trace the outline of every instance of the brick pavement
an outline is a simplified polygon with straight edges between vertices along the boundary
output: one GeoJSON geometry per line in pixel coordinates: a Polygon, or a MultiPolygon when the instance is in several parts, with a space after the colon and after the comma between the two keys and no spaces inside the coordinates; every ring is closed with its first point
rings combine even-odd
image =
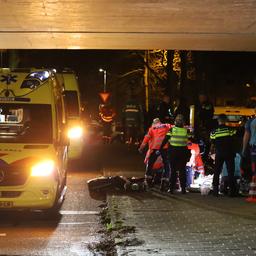
{"type": "Polygon", "coordinates": [[[174,197],[161,196],[156,193],[147,192],[145,193],[135,193],[132,195],[112,195],[108,197],[109,207],[115,206],[115,211],[118,211],[119,216],[122,220],[124,225],[136,227],[136,233],[129,235],[131,239],[134,235],[145,242],[142,246],[131,246],[124,248],[118,248],[119,255],[189,255],[193,256],[200,255],[204,256],[213,255],[221,255],[225,256],[234,255],[256,255],[256,219],[246,218],[217,211],[189,203],[174,197]]]}
{"type": "MultiPolygon", "coordinates": [[[[177,256],[190,255],[196,256],[221,255],[227,256],[232,255],[256,255],[256,204],[252,204],[245,202],[244,198],[230,198],[224,197],[216,198],[209,196],[202,196],[198,193],[190,193],[186,195],[177,194],[173,195],[162,194],[156,191],[141,193],[136,192],[128,194],[109,195],[108,200],[110,211],[115,208],[124,225],[137,227],[135,234],[129,234],[129,238],[136,237],[144,241],[144,244],[138,246],[118,247],[118,255],[173,255],[177,256]]],[[[142,176],[144,172],[143,158],[133,151],[129,153],[125,148],[116,146],[114,150],[114,157],[115,161],[105,162],[104,167],[104,173],[110,175],[142,176]]],[[[112,158],[108,155],[105,160],[112,158]]],[[[115,218],[113,214],[111,218],[115,218]]]]}

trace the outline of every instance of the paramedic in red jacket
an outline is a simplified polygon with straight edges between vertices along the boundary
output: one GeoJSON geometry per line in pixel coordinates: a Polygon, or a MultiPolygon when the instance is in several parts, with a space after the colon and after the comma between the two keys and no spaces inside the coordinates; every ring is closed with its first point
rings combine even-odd
{"type": "Polygon", "coordinates": [[[139,152],[142,152],[145,147],[146,147],[148,143],[150,146],[151,153],[148,160],[148,164],[147,164],[145,177],[146,181],[149,185],[152,183],[153,175],[153,166],[155,162],[159,155],[160,153],[163,160],[164,170],[164,172],[162,178],[168,180],[169,178],[169,167],[168,154],[167,149],[168,151],[168,145],[166,144],[164,148],[160,151],[159,150],[163,140],[165,137],[171,126],[170,124],[162,124],[159,118],[155,118],[153,121],[152,125],[149,129],[147,134],[145,136],[139,148],[139,152]]]}
{"type": "Polygon", "coordinates": [[[192,167],[196,169],[199,173],[204,175],[204,165],[201,157],[199,145],[197,143],[189,142],[188,144],[188,148],[191,152],[191,157],[189,162],[192,167]]]}

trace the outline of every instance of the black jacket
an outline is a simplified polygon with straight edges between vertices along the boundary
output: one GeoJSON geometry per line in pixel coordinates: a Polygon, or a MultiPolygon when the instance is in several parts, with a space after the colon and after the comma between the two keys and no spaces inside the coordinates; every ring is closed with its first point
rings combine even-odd
{"type": "Polygon", "coordinates": [[[234,136],[236,133],[236,131],[224,125],[219,125],[216,129],[211,132],[210,137],[211,141],[215,144],[216,155],[217,154],[224,156],[235,156],[236,151],[235,149],[234,136]]]}

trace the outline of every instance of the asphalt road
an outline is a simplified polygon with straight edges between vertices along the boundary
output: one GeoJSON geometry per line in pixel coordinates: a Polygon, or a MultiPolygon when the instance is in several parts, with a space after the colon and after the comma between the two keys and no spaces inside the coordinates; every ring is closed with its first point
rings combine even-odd
{"type": "Polygon", "coordinates": [[[100,235],[96,232],[100,229],[99,218],[98,214],[100,210],[99,206],[102,204],[102,200],[96,200],[90,197],[87,186],[87,180],[101,175],[100,166],[95,167],[86,167],[82,164],[78,167],[72,163],[69,167],[67,182],[68,188],[65,200],[58,217],[52,219],[48,219],[40,213],[20,212],[0,212],[0,255],[12,255],[33,256],[37,255],[44,256],[66,256],[75,256],[92,255],[88,250],[87,245],[92,242],[97,242],[100,235]]]}
{"type": "Polygon", "coordinates": [[[14,213],[4,212],[0,213],[0,256],[65,256],[116,255],[176,255],[206,256],[215,255],[256,255],[255,243],[256,239],[255,227],[256,221],[256,204],[248,204],[244,198],[236,198],[204,196],[195,193],[170,195],[159,193],[158,189],[143,193],[114,190],[109,193],[107,199],[103,195],[99,198],[89,193],[86,180],[103,175],[109,176],[122,175],[128,177],[143,177],[145,167],[143,161],[144,157],[138,153],[136,147],[130,148],[125,145],[112,144],[114,145],[103,145],[94,148],[91,146],[85,149],[83,157],[79,164],[70,164],[68,174],[68,189],[66,197],[58,218],[48,219],[39,213],[18,212],[14,213]],[[113,228],[126,227],[126,232],[130,228],[135,228],[135,232],[119,233],[115,231],[104,236],[104,232],[98,233],[102,228],[98,214],[101,210],[100,206],[105,205],[106,199],[108,204],[108,211],[113,228]],[[102,254],[98,253],[94,254],[87,247],[92,243],[105,245],[102,254]],[[116,245],[110,254],[105,254],[107,246],[112,242],[116,245]],[[123,243],[117,243],[115,239],[121,237],[123,243]]]}
{"type": "MultiPolygon", "coordinates": [[[[39,212],[0,212],[0,256],[38,256],[73,256],[94,255],[88,250],[88,245],[100,241],[100,234],[98,231],[102,229],[98,214],[101,210],[101,206],[106,200],[105,195],[95,198],[95,196],[90,194],[87,185],[87,180],[103,175],[124,175],[124,172],[130,161],[129,155],[136,153],[129,150],[125,147],[106,145],[85,146],[82,159],[78,162],[74,162],[69,165],[68,170],[67,186],[68,188],[65,200],[58,217],[54,218],[46,218],[45,215],[39,212]],[[121,165],[121,170],[115,168],[116,164],[121,165]]],[[[130,173],[131,177],[134,174],[130,173]]]]}

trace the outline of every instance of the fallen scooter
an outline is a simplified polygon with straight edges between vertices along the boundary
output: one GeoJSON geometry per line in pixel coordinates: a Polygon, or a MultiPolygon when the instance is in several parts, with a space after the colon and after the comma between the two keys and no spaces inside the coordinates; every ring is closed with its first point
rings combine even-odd
{"type": "Polygon", "coordinates": [[[136,178],[138,177],[127,178],[123,176],[112,176],[108,177],[103,176],[96,178],[87,181],[88,186],[89,190],[97,192],[109,190],[114,189],[114,190],[133,191],[145,191],[146,189],[144,181],[144,178],[136,178]]]}

